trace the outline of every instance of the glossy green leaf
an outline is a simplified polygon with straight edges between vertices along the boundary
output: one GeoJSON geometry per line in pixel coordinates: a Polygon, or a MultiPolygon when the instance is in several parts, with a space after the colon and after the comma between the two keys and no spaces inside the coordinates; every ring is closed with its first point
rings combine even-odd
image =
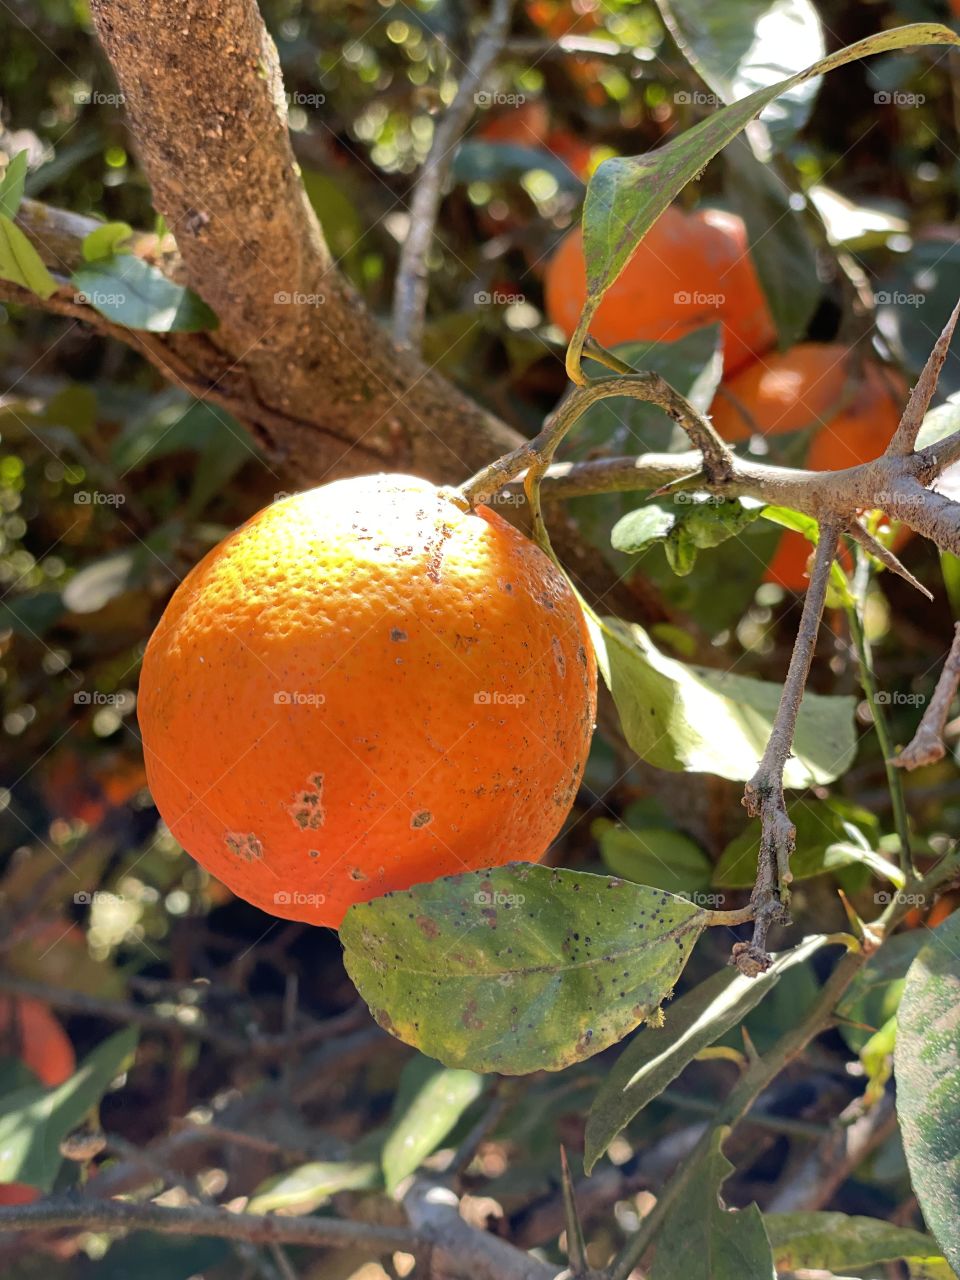
{"type": "Polygon", "coordinates": [[[760,1211],[755,1204],[737,1211],[728,1211],[721,1199],[721,1187],[734,1168],[720,1149],[730,1129],[718,1128],[714,1131],[711,1149],[698,1165],[669,1213],[659,1234],[653,1265],[649,1273],[650,1280],[746,1280],[776,1280],[771,1250],[760,1211]]]}
{"type": "Polygon", "coordinates": [[[108,320],[124,327],[154,332],[192,332],[217,328],[217,320],[210,308],[192,291],[169,280],[158,268],[131,254],[123,254],[91,263],[76,270],[71,278],[74,287],[84,300],[108,320]]]}
{"type": "Polygon", "coordinates": [[[412,1076],[412,1089],[398,1091],[396,1114],[382,1151],[382,1166],[387,1189],[391,1194],[403,1179],[418,1168],[424,1159],[434,1151],[452,1131],[464,1113],[482,1094],[486,1086],[484,1077],[472,1071],[444,1067],[432,1060],[420,1058],[414,1060],[404,1071],[412,1076]]]}
{"type": "Polygon", "coordinates": [[[804,336],[822,293],[818,272],[816,249],[799,212],[790,206],[790,193],[771,165],[759,162],[742,136],[732,142],[725,152],[725,193],[733,210],[741,216],[746,228],[750,254],[778,334],[780,349],[786,349],[804,336]]]}
{"type": "Polygon", "coordinates": [[[637,883],[679,894],[707,888],[712,876],[712,863],[698,844],[683,833],[665,828],[632,829],[605,819],[597,819],[590,830],[598,842],[604,863],[611,873],[637,883]]]}
{"type": "Polygon", "coordinates": [[[38,1085],[21,1089],[0,1099],[0,1182],[20,1181],[49,1192],[62,1162],[58,1145],[85,1117],[104,1095],[113,1079],[123,1070],[135,1051],[137,1040],[137,1030],[125,1029],[106,1040],[87,1056],[70,1079],[56,1088],[48,1089],[38,1085]]]}
{"type": "MultiPolygon", "coordinates": [[[[662,769],[710,772],[732,780],[746,781],[755,773],[773,725],[781,693],[780,685],[692,664],[684,664],[658,651],[643,628],[611,618],[600,619],[586,611],[604,680],[613,695],[627,741],[643,760],[662,769]]],[[[855,754],[854,698],[822,696],[806,692],[801,705],[792,754],[785,767],[784,780],[787,787],[819,785],[839,777],[851,764],[855,754]]]]}
{"type": "Polygon", "coordinates": [[[18,285],[45,299],[56,292],[57,284],[42,261],[36,249],[20,228],[7,216],[0,214],[0,278],[18,285]]]}
{"type": "MultiPolygon", "coordinates": [[[[810,0],[729,0],[720,6],[711,0],[657,0],[661,13],[685,57],[723,103],[732,103],[751,93],[783,81],[823,56],[826,49],[817,13],[810,0]]],[[[764,123],[782,146],[806,121],[818,88],[817,81],[805,80],[780,95],[761,115],[764,123]]]]}
{"type": "Polygon", "coordinates": [[[789,1212],[765,1214],[764,1220],[777,1268],[784,1271],[811,1269],[835,1271],[860,1270],[885,1262],[899,1259],[920,1260],[935,1259],[940,1252],[933,1238],[921,1232],[893,1225],[883,1220],[834,1212],[789,1212]]]}
{"type": "Polygon", "coordinates": [[[120,246],[133,235],[133,228],[124,222],[108,222],[88,233],[82,241],[81,249],[84,261],[93,262],[110,258],[123,251],[120,246]]]}
{"type": "Polygon", "coordinates": [[[909,968],[899,1008],[895,1066],[897,1086],[897,1110],[911,1180],[927,1224],[954,1270],[960,1269],[960,912],[955,912],[927,936],[927,940],[909,968]]]}
{"type": "MultiPolygon", "coordinates": [[[[801,798],[788,805],[788,812],[797,829],[796,850],[791,860],[791,869],[796,880],[806,879],[850,865],[863,864],[896,885],[902,885],[903,877],[898,867],[884,859],[874,848],[879,836],[879,825],[874,815],[859,807],[835,798],[824,801],[801,798]],[[863,838],[854,841],[850,836],[858,830],[863,838]]],[[[724,850],[714,870],[713,883],[718,886],[749,889],[755,882],[759,852],[759,823],[749,824],[724,850]]]]}
{"type": "Polygon", "coordinates": [[[523,863],[439,879],[351,907],[341,927],[347,970],[377,1021],[395,1036],[450,1066],[520,1075],[541,1069],[556,1070],[600,1052],[657,1011],[667,998],[709,916],[685,899],[613,878],[523,863]]]}
{"type": "Polygon", "coordinates": [[[730,967],[720,970],[665,1008],[663,1025],[643,1028],[630,1041],[603,1082],[591,1107],[586,1126],[584,1166],[588,1175],[618,1133],[654,1098],[667,1088],[697,1054],[739,1024],[791,967],[808,959],[826,940],[816,936],[805,939],[799,946],[776,957],[769,970],[755,978],[747,978],[730,967]]]}
{"type": "Polygon", "coordinates": [[[588,299],[568,351],[568,367],[573,377],[579,377],[581,351],[591,321],[607,289],[619,276],[644,234],[677,195],[729,141],[778,96],[828,71],[864,57],[910,46],[948,44],[960,47],[960,39],[943,24],[919,23],[875,34],[813,63],[804,70],[715,111],[674,140],[641,156],[609,159],[599,165],[588,186],[583,218],[588,290],[588,299]]]}
{"type": "Polygon", "coordinates": [[[266,1180],[258,1187],[247,1206],[247,1211],[253,1213],[265,1213],[282,1210],[310,1213],[324,1204],[334,1195],[342,1191],[374,1189],[382,1185],[380,1166],[374,1161],[345,1160],[338,1161],[308,1162],[266,1180]]]}
{"type": "Polygon", "coordinates": [[[24,187],[28,166],[28,153],[23,149],[10,159],[0,180],[0,215],[12,220],[17,215],[24,193],[24,187]]]}

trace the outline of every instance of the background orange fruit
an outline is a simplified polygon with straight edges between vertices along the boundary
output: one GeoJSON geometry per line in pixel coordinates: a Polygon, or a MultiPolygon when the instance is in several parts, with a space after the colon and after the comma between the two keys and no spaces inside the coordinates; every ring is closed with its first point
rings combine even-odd
{"type": "MultiPolygon", "coordinates": [[[[868,360],[861,364],[855,387],[847,388],[848,372],[853,372],[850,350],[842,345],[805,343],[755,362],[722,384],[711,407],[712,420],[720,435],[730,442],[746,441],[754,434],[774,436],[809,427],[816,428],[803,465],[815,471],[842,469],[868,461],[880,455],[898,426],[908,389],[901,376],[868,360]]],[[[806,586],[806,567],[813,547],[800,533],[784,533],[765,578],[795,591],[806,586]]],[[[904,529],[900,544],[910,535],[904,529]]]]}
{"type": "Polygon", "coordinates": [[[33,998],[0,996],[0,1056],[17,1057],[46,1086],[60,1085],[74,1073],[76,1064],[72,1043],[58,1020],[45,1004],[33,998]]]}
{"type": "Polygon", "coordinates": [[[512,106],[508,105],[485,118],[477,128],[476,137],[486,142],[508,143],[530,147],[543,146],[550,128],[549,108],[541,98],[527,100],[512,106]]]}
{"type": "MultiPolygon", "coordinates": [[[[743,220],[717,209],[702,209],[689,214],[671,205],[649,230],[629,262],[603,298],[589,330],[602,345],[610,347],[628,341],[673,341],[718,320],[723,326],[725,369],[729,374],[774,346],[777,334],[748,252],[743,220]]],[[[586,299],[586,280],[581,227],[576,227],[566,236],[549,262],[545,274],[545,301],[548,318],[570,338],[586,299]]]]}
{"type": "Polygon", "coordinates": [[[238,895],[278,915],[337,927],[349,904],[446,874],[542,856],[570,809],[584,768],[595,713],[596,667],[582,612],[564,577],[532,542],[488,509],[465,513],[442,491],[415,477],[382,475],[345,480],[285,499],[261,511],[207,555],[177,590],[146,649],[138,705],[150,788],[162,815],[180,844],[238,895]]]}

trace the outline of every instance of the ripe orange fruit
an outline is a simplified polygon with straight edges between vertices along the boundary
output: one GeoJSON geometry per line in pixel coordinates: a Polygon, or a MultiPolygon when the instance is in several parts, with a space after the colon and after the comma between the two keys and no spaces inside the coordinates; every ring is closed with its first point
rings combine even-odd
{"type": "Polygon", "coordinates": [[[206,555],[177,589],[146,649],[138,705],[150,789],[173,835],[203,866],[240,896],[277,915],[337,927],[350,904],[459,871],[542,857],[571,807],[585,765],[595,710],[596,666],[581,610],[564,577],[532,542],[487,508],[465,513],[448,492],[410,476],[380,475],[344,480],[284,499],[263,510],[206,555]]]}
{"type": "MultiPolygon", "coordinates": [[[[839,344],[803,343],[783,353],[772,354],[725,380],[711,407],[712,420],[721,437],[732,442],[745,441],[755,434],[774,436],[814,425],[816,429],[804,465],[811,470],[838,470],[871,460],[881,453],[897,428],[908,389],[900,376],[871,362],[864,362],[860,381],[847,403],[843,404],[851,352],[839,344]]],[[[789,532],[783,536],[765,578],[795,591],[805,588],[811,545],[801,534],[789,532]]],[[[905,530],[900,543],[910,534],[905,530]]]]}
{"type": "MultiPolygon", "coordinates": [[[[744,222],[734,215],[715,209],[701,209],[689,214],[671,205],[649,230],[629,262],[604,296],[589,330],[604,347],[630,341],[673,341],[712,322],[723,325],[724,368],[729,374],[773,347],[777,334],[748,252],[744,222]]],[[[549,262],[545,274],[545,299],[548,318],[570,338],[586,299],[586,280],[581,227],[576,227],[565,238],[549,262]]]]}
{"type": "Polygon", "coordinates": [[[69,1038],[58,1020],[45,1004],[32,998],[0,996],[0,1055],[18,1058],[46,1086],[60,1085],[74,1073],[76,1065],[74,1050],[69,1038]]]}

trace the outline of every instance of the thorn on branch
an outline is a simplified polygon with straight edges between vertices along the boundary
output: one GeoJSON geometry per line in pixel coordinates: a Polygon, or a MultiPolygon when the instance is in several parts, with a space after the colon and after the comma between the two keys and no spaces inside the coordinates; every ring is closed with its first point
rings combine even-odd
{"type": "Polygon", "coordinates": [[[926,413],[937,386],[940,375],[960,313],[960,301],[958,301],[928,358],[919,379],[912,390],[898,427],[885,452],[888,457],[905,457],[912,453],[926,413]]]}
{"type": "Polygon", "coordinates": [[[932,593],[910,573],[890,549],[885,546],[862,526],[858,521],[854,520],[845,528],[849,535],[887,568],[905,580],[929,600],[933,599],[932,593]]]}
{"type": "Polygon", "coordinates": [[[945,754],[944,731],[951,705],[960,683],[960,623],[956,623],[953,640],[934,692],[913,738],[906,748],[890,762],[894,765],[912,772],[916,768],[939,761],[945,754]]]}

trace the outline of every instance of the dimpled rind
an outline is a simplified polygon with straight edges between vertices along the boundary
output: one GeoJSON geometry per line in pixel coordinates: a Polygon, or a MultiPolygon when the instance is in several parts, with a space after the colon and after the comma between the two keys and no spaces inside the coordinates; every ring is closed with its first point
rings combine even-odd
{"type": "Polygon", "coordinates": [[[177,589],[146,648],[137,706],[151,793],[175,840],[238,895],[275,915],[337,927],[350,904],[460,871],[541,858],[571,809],[585,765],[596,709],[596,664],[582,612],[564,576],[533,543],[488,508],[465,513],[447,493],[414,476],[380,475],[344,480],[284,499],[264,509],[207,554],[177,589]]]}

